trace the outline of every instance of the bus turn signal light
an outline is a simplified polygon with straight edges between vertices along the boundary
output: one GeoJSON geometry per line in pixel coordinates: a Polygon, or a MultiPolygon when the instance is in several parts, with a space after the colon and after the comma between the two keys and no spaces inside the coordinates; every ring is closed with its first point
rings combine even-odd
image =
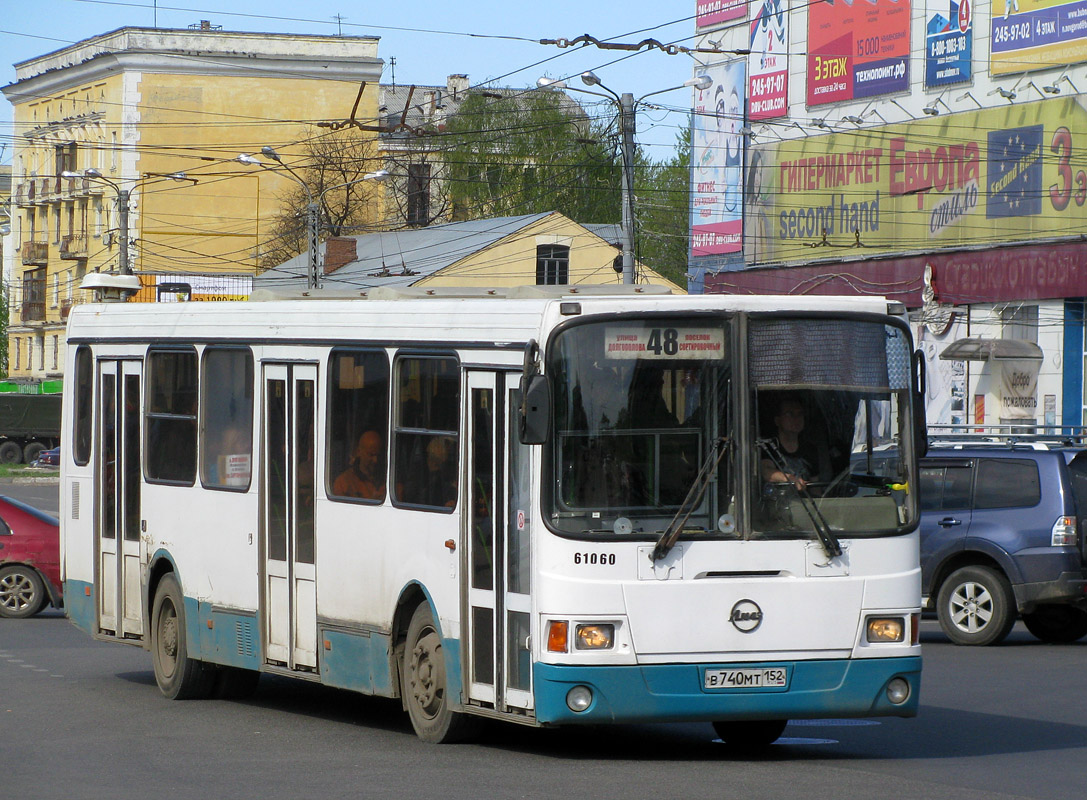
{"type": "Polygon", "coordinates": [[[564,653],[568,652],[568,621],[550,620],[548,630],[548,641],[547,648],[548,652],[560,653],[564,653]]]}

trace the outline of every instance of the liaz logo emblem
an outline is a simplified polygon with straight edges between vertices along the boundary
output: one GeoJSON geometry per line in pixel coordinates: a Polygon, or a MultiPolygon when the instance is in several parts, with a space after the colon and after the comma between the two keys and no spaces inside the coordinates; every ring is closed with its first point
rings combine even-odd
{"type": "Polygon", "coordinates": [[[730,613],[729,620],[737,630],[743,633],[752,633],[760,626],[763,619],[763,612],[756,602],[748,599],[742,599],[734,604],[730,613]]]}

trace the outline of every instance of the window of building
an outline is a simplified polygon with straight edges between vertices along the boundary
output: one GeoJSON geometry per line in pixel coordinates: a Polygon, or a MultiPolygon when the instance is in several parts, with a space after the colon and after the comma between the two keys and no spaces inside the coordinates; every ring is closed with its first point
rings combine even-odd
{"type": "Polygon", "coordinates": [[[253,409],[254,361],[250,349],[209,347],[203,353],[203,382],[204,392],[202,406],[201,476],[204,486],[243,490],[249,487],[252,473],[253,409]]]}
{"type": "Polygon", "coordinates": [[[13,352],[13,368],[17,370],[21,369],[21,361],[22,339],[16,336],[12,341],[13,352]]]}
{"type": "Polygon", "coordinates": [[[1036,344],[1038,340],[1039,311],[1038,306],[1005,307],[1001,312],[1003,338],[1028,341],[1036,344]]]}
{"type": "Polygon", "coordinates": [[[197,403],[198,397],[197,360],[195,350],[152,350],[148,356],[148,392],[146,422],[146,468],[148,481],[191,485],[195,481],[197,442],[197,403]]]}
{"type": "Polygon", "coordinates": [[[44,371],[46,358],[45,357],[46,346],[45,345],[45,336],[44,335],[36,337],[38,348],[38,371],[44,371]]]}
{"type": "Polygon", "coordinates": [[[55,371],[59,368],[59,335],[52,335],[52,360],[51,369],[55,371]]]}
{"type": "Polygon", "coordinates": [[[569,281],[569,247],[561,245],[537,245],[536,280],[536,285],[566,285],[569,281]]]}
{"type": "Polygon", "coordinates": [[[382,351],[369,351],[338,349],[333,351],[330,361],[329,407],[327,445],[329,492],[331,497],[380,502],[387,496],[386,477],[389,392],[389,369],[387,355],[382,351]]]}
{"type": "Polygon", "coordinates": [[[430,175],[430,165],[424,163],[408,165],[407,196],[407,224],[412,225],[424,226],[429,223],[430,205],[429,201],[430,175]]]}
{"type": "Polygon", "coordinates": [[[448,511],[456,506],[458,493],[459,455],[458,441],[460,372],[458,362],[452,357],[428,356],[414,356],[398,359],[396,369],[396,395],[394,439],[394,497],[398,503],[448,511]]]}

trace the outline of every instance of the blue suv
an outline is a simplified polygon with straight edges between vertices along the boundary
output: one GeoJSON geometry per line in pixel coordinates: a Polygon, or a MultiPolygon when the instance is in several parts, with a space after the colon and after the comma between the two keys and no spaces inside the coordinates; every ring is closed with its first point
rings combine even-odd
{"type": "Polygon", "coordinates": [[[1005,638],[1020,615],[1031,634],[1046,642],[1072,642],[1087,634],[1087,547],[1083,541],[1087,523],[1087,449],[1066,447],[962,445],[957,447],[932,447],[920,463],[922,595],[925,608],[936,613],[943,631],[954,643],[966,645],[995,645],[1005,638]]]}

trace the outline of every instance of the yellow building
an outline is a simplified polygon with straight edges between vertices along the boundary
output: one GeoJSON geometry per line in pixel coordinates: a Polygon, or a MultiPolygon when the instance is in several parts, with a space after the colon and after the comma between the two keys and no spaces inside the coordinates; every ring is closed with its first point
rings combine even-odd
{"type": "Polygon", "coordinates": [[[9,376],[32,383],[59,376],[64,362],[63,326],[70,304],[84,300],[79,284],[88,271],[114,271],[125,266],[119,242],[128,234],[127,265],[147,285],[173,283],[176,275],[199,275],[205,297],[245,295],[260,257],[259,243],[293,179],[281,167],[265,159],[265,168],[239,164],[235,158],[272,146],[288,167],[304,169],[304,138],[315,135],[317,121],[347,119],[363,82],[367,85],[355,112],[355,119],[373,121],[377,114],[377,86],[381,71],[377,38],[226,32],[204,23],[190,30],[123,28],[15,65],[17,80],[2,90],[14,107],[13,214],[10,252],[5,254],[4,278],[10,290],[9,376]],[[126,221],[119,212],[119,200],[128,197],[126,221]]]}
{"type": "MultiPolygon", "coordinates": [[[[361,290],[383,286],[409,286],[506,287],[528,285],[557,285],[584,286],[622,283],[617,225],[582,225],[555,211],[521,216],[462,221],[409,230],[391,231],[360,236],[331,238],[322,243],[324,271],[323,288],[361,290]]],[[[276,291],[304,289],[307,284],[307,258],[304,254],[258,276],[253,287],[276,291]]],[[[647,267],[635,263],[636,283],[666,286],[676,294],[687,291],[647,267]]]]}

